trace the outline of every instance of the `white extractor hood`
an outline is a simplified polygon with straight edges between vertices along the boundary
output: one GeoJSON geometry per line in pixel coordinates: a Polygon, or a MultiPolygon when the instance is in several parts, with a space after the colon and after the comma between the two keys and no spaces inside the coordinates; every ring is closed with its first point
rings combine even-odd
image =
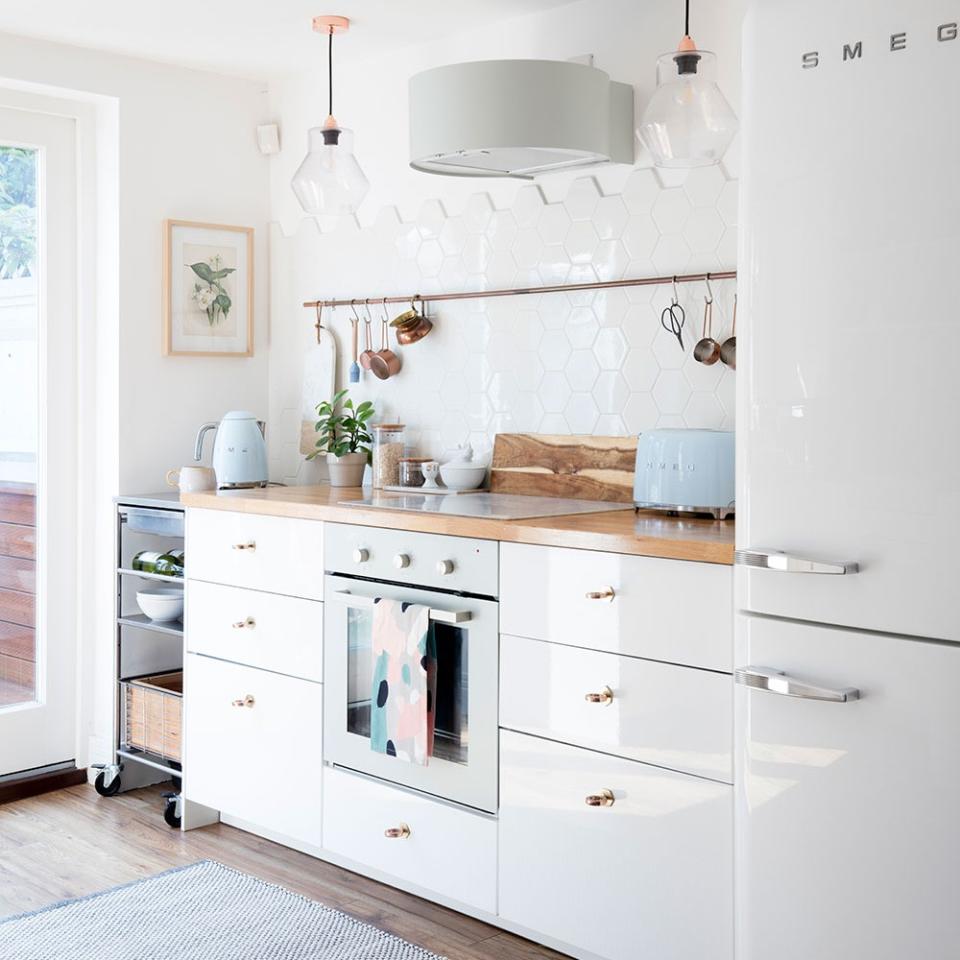
{"type": "Polygon", "coordinates": [[[527,60],[503,60],[462,63],[435,68],[416,75],[409,80],[411,167],[424,172],[455,176],[532,178],[538,174],[567,168],[609,162],[633,163],[633,90],[630,85],[611,81],[607,73],[588,65],[565,61],[527,60]]]}

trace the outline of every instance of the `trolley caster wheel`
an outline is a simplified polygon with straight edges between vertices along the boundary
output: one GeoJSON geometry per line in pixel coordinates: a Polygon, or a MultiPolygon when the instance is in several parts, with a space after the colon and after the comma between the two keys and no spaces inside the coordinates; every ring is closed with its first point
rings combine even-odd
{"type": "Polygon", "coordinates": [[[106,773],[103,771],[97,775],[94,785],[96,792],[103,797],[111,797],[116,795],[119,791],[121,787],[121,780],[119,775],[115,775],[109,783],[106,783],[106,773]]]}
{"type": "Polygon", "coordinates": [[[180,800],[178,795],[167,795],[163,816],[168,826],[174,829],[179,829],[181,826],[182,818],[180,812],[180,800]]]}

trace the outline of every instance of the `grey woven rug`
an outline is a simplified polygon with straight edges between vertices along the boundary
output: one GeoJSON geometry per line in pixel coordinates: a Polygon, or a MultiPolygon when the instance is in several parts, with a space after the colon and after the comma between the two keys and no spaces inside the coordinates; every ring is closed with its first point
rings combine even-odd
{"type": "Polygon", "coordinates": [[[0,920],[0,960],[443,960],[432,953],[314,901],[212,861],[203,861],[83,898],[58,903],[38,911],[0,920]]]}

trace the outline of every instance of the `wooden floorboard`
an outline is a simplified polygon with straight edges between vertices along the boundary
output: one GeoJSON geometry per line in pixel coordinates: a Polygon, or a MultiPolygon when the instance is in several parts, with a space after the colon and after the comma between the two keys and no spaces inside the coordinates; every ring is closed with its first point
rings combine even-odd
{"type": "Polygon", "coordinates": [[[560,960],[563,955],[417,897],[231,827],[219,824],[184,833],[172,830],[162,821],[163,787],[150,787],[109,798],[100,798],[90,786],[85,784],[0,806],[0,917],[36,909],[59,900],[81,896],[202,859],[213,859],[339,909],[452,960],[560,960]]]}

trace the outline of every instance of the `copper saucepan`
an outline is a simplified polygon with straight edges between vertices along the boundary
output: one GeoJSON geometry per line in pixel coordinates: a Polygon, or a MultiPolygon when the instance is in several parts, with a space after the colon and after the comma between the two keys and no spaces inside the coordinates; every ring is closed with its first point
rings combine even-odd
{"type": "Polygon", "coordinates": [[[397,373],[401,367],[401,359],[389,348],[388,333],[388,321],[385,313],[382,319],[381,349],[372,355],[370,362],[370,369],[378,379],[385,380],[397,373]]]}
{"type": "Polygon", "coordinates": [[[391,326],[395,328],[398,343],[402,345],[409,345],[417,342],[422,339],[432,330],[433,324],[425,315],[417,310],[415,304],[416,297],[411,303],[411,308],[398,316],[391,322],[391,326]]]}

